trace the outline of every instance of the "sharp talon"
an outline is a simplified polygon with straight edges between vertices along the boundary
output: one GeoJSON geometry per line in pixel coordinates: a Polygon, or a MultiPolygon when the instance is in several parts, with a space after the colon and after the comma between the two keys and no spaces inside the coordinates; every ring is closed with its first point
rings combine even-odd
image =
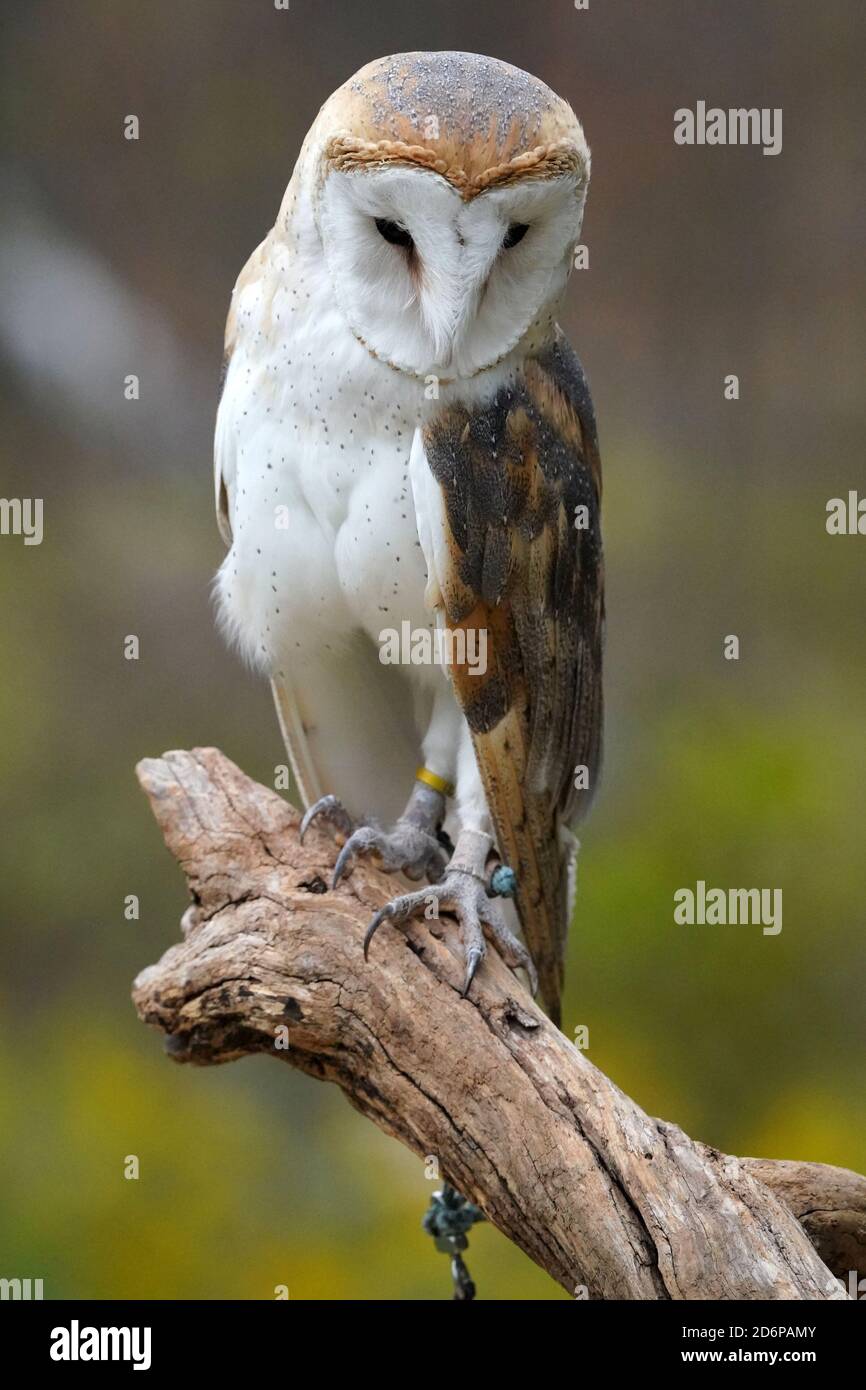
{"type": "Polygon", "coordinates": [[[320,815],[324,815],[335,822],[342,831],[346,826],[351,827],[351,822],[345,809],[333,794],[329,794],[320,798],[308,808],[302,819],[299,830],[299,843],[303,844],[305,834],[315,819],[320,815]]]}
{"type": "Polygon", "coordinates": [[[353,858],[354,852],[351,846],[351,842],[348,840],[341,850],[336,862],[333,874],[331,887],[333,891],[338,885],[343,875],[350,860],[353,858]]]}
{"type": "Polygon", "coordinates": [[[375,914],[367,929],[364,939],[363,946],[363,954],[366,962],[368,959],[369,946],[375,932],[381,924],[383,920],[393,915],[393,908],[391,904],[388,904],[375,914]]]}
{"type": "Polygon", "coordinates": [[[466,974],[462,994],[464,998],[466,997],[475,974],[482,958],[483,952],[477,947],[473,947],[467,952],[466,963],[466,974]]]}
{"type": "Polygon", "coordinates": [[[299,833],[299,844],[303,845],[304,837],[309,826],[316,813],[316,803],[305,811],[305,813],[300,824],[299,833]]]}

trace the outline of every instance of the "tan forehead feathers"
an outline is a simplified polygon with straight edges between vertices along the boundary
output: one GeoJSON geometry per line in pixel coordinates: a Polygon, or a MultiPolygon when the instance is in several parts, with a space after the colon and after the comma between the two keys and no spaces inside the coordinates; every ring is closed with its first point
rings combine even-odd
{"type": "Polygon", "coordinates": [[[467,198],[518,178],[546,178],[569,172],[588,177],[589,153],[580,123],[569,106],[538,79],[507,64],[480,55],[453,53],[418,53],[380,59],[360,71],[326,102],[314,127],[326,164],[346,171],[397,162],[431,169],[449,180],[467,198]]]}

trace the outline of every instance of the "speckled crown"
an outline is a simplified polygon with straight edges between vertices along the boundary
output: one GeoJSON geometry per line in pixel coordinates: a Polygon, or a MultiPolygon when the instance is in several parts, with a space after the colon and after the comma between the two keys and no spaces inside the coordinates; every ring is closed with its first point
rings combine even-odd
{"type": "Polygon", "coordinates": [[[328,167],[351,169],[393,163],[420,165],[441,174],[468,199],[490,187],[521,178],[547,178],[567,172],[577,173],[585,184],[589,174],[589,152],[582,129],[570,106],[537,78],[509,64],[485,56],[456,52],[419,52],[381,58],[364,67],[330,97],[321,110],[312,131],[328,167]]]}

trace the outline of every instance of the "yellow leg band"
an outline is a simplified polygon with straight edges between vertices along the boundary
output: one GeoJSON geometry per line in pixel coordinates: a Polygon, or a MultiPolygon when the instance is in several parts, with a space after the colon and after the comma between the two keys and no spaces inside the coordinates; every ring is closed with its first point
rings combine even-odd
{"type": "Polygon", "coordinates": [[[427,768],[422,766],[417,769],[415,775],[416,779],[441,793],[445,797],[453,797],[455,788],[453,784],[427,768]]]}

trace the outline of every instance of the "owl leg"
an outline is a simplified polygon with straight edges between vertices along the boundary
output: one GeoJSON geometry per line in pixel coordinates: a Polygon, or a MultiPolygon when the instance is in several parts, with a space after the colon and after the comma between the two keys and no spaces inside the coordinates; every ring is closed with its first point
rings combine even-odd
{"type": "Polygon", "coordinates": [[[387,829],[372,821],[355,825],[337,797],[324,796],[308,809],[301,823],[300,833],[302,841],[309,826],[318,818],[330,821],[335,826],[342,845],[334,870],[332,887],[336,887],[357,856],[369,856],[385,871],[391,873],[401,871],[411,880],[439,880],[444,871],[452,845],[440,832],[446,813],[446,794],[454,777],[456,748],[459,737],[459,714],[447,683],[443,681],[434,703],[432,716],[422,744],[423,767],[420,771],[405,809],[394,825],[387,829]]]}
{"type": "Polygon", "coordinates": [[[488,861],[501,869],[498,878],[502,880],[501,866],[493,851],[493,841],[484,793],[469,733],[466,726],[461,739],[458,760],[457,813],[461,826],[453,854],[442,877],[424,888],[398,897],[377,912],[369,925],[364,942],[365,959],[373,936],[383,922],[388,920],[398,926],[417,916],[429,918],[445,911],[454,913],[460,928],[466,963],[463,992],[464,997],[485,954],[487,941],[491,942],[511,969],[523,968],[529,977],[533,994],[537,991],[537,973],[528,951],[508,927],[495,900],[496,893],[488,873],[488,861]]]}

